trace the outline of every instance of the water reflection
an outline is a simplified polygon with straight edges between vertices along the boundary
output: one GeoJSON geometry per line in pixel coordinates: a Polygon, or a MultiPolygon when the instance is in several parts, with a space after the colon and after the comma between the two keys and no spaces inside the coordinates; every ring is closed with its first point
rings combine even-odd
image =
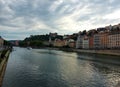
{"type": "Polygon", "coordinates": [[[103,81],[104,86],[102,86],[102,87],[106,86],[104,87],[115,87],[117,84],[118,83],[120,82],[120,69],[119,64],[120,66],[120,61],[119,57],[115,56],[117,57],[111,56],[102,55],[98,55],[92,54],[94,55],[89,54],[87,55],[79,54],[77,55],[81,55],[77,58],[84,61],[88,61],[92,62],[90,63],[90,67],[91,65],[93,69],[89,69],[93,71],[91,72],[97,72],[93,74],[95,75],[95,79],[98,78],[96,79],[101,79],[99,80],[103,81]],[[99,78],[96,77],[101,77],[99,78]]]}
{"type": "Polygon", "coordinates": [[[119,59],[116,58],[116,62],[112,57],[108,56],[110,57],[110,61],[106,61],[109,59],[105,57],[107,56],[92,55],[88,54],[81,54],[69,52],[57,51],[55,50],[39,49],[28,50],[24,48],[15,48],[16,51],[13,51],[9,58],[8,65],[6,71],[5,76],[2,87],[114,87],[120,80],[120,74],[119,59]]]}

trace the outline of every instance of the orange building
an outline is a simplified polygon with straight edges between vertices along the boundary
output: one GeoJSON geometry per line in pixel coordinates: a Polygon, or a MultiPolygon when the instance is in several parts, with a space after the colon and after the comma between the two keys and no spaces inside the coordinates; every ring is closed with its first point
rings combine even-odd
{"type": "Polygon", "coordinates": [[[94,39],[92,35],[90,38],[89,36],[89,49],[93,49],[94,45],[94,39]]]}
{"type": "Polygon", "coordinates": [[[100,32],[102,33],[99,33],[95,35],[94,36],[94,48],[104,49],[107,48],[108,40],[108,33],[100,32]]]}
{"type": "Polygon", "coordinates": [[[108,33],[102,33],[100,38],[101,40],[101,48],[107,48],[108,40],[108,33]]]}

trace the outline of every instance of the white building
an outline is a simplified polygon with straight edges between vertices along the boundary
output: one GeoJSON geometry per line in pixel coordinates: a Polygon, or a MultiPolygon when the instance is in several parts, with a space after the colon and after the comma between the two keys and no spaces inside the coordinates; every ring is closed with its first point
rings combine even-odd
{"type": "Polygon", "coordinates": [[[83,48],[83,42],[84,36],[79,35],[76,42],[76,48],[83,48]]]}
{"type": "Polygon", "coordinates": [[[120,48],[120,33],[118,31],[118,34],[110,34],[108,37],[108,48],[120,48]]]}
{"type": "Polygon", "coordinates": [[[97,48],[101,48],[101,35],[99,34],[95,34],[94,37],[94,43],[93,41],[94,45],[94,48],[99,49],[97,48]]]}
{"type": "Polygon", "coordinates": [[[89,39],[88,38],[84,38],[83,41],[83,49],[89,49],[89,39]]]}

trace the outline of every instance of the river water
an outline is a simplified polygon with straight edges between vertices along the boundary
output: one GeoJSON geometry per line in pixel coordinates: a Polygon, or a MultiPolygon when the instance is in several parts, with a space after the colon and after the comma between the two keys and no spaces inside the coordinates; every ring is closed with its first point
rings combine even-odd
{"type": "Polygon", "coordinates": [[[23,48],[15,47],[13,52],[10,55],[7,66],[6,71],[4,78],[2,87],[114,87],[119,83],[120,79],[120,59],[113,57],[115,56],[110,56],[83,54],[71,52],[66,52],[53,50],[43,49],[35,49],[29,50],[25,48],[23,48]]]}

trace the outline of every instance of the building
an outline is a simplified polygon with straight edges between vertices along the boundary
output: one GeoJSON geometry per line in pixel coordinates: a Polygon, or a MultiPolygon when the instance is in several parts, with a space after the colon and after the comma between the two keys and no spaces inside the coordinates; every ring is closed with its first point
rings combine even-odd
{"type": "Polygon", "coordinates": [[[112,25],[107,26],[105,27],[106,31],[106,32],[110,32],[111,28],[112,30],[112,25]]]}
{"type": "Polygon", "coordinates": [[[97,49],[97,48],[100,49],[104,49],[108,48],[107,43],[108,45],[108,34],[110,33],[101,32],[103,33],[95,34],[94,37],[94,48],[97,49]]]}
{"type": "Polygon", "coordinates": [[[19,46],[19,41],[17,39],[15,42],[16,47],[17,46],[19,46]]]}
{"type": "Polygon", "coordinates": [[[0,48],[3,47],[4,43],[4,39],[0,36],[0,48]]]}
{"type": "Polygon", "coordinates": [[[9,43],[10,41],[11,45],[15,46],[19,46],[19,44],[20,40],[10,40],[9,43]]]}
{"type": "Polygon", "coordinates": [[[86,35],[83,40],[83,46],[82,44],[83,47],[81,48],[85,49],[89,49],[89,39],[86,35]]]}
{"type": "Polygon", "coordinates": [[[84,36],[80,35],[78,35],[76,43],[76,48],[83,48],[83,42],[84,36]]]}
{"type": "Polygon", "coordinates": [[[101,35],[99,34],[95,34],[93,38],[95,39],[93,41],[94,45],[94,49],[100,49],[101,47],[101,38],[100,40],[101,35]]]}
{"type": "Polygon", "coordinates": [[[59,34],[55,33],[51,33],[51,31],[49,34],[51,37],[55,37],[59,34]]]}
{"type": "Polygon", "coordinates": [[[64,46],[68,46],[69,42],[69,35],[65,35],[63,36],[64,46]]]}
{"type": "Polygon", "coordinates": [[[116,48],[120,48],[120,32],[115,32],[117,33],[110,33],[108,37],[108,48],[115,49],[116,48]]]}
{"type": "Polygon", "coordinates": [[[53,46],[54,44],[54,42],[55,38],[59,35],[56,33],[51,33],[50,31],[49,35],[49,39],[48,43],[49,41],[49,46],[53,46]]]}
{"type": "Polygon", "coordinates": [[[83,39],[83,47],[81,48],[85,49],[89,49],[89,39],[83,39]]]}
{"type": "Polygon", "coordinates": [[[59,39],[55,39],[53,46],[58,47],[63,47],[64,45],[64,41],[59,39]]]}
{"type": "Polygon", "coordinates": [[[108,48],[113,49],[119,49],[120,47],[120,24],[112,26],[112,28],[108,36],[108,48]]]}
{"type": "Polygon", "coordinates": [[[75,46],[75,41],[73,39],[69,39],[68,44],[68,45],[70,48],[74,48],[75,46]]]}
{"type": "Polygon", "coordinates": [[[101,35],[100,40],[101,38],[100,43],[101,41],[100,45],[101,43],[101,49],[105,49],[109,47],[107,46],[108,42],[108,33],[101,33],[103,34],[99,34],[101,35]]]}
{"type": "Polygon", "coordinates": [[[89,49],[93,49],[94,47],[94,39],[92,35],[90,38],[89,36],[89,49]]]}

